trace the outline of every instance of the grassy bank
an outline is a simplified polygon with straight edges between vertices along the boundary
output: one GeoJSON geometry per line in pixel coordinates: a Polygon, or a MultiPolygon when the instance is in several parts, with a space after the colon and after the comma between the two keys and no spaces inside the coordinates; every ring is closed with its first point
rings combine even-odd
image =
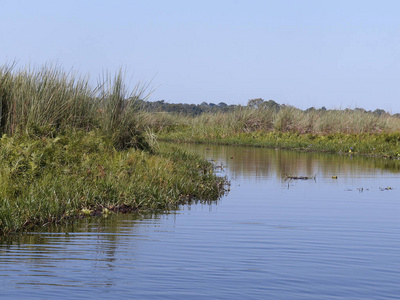
{"type": "Polygon", "coordinates": [[[35,69],[18,69],[12,65],[0,67],[0,235],[16,232],[38,225],[51,224],[90,215],[103,215],[115,211],[160,211],[176,208],[178,204],[186,203],[192,199],[217,200],[224,192],[224,179],[214,176],[212,165],[197,157],[168,146],[158,146],[137,110],[137,100],[147,100],[146,86],[137,85],[129,93],[124,83],[122,72],[102,78],[97,86],[91,87],[87,78],[80,78],[50,65],[35,69]]]}
{"type": "Polygon", "coordinates": [[[370,134],[366,133],[360,134],[346,134],[338,133],[326,135],[271,132],[236,133],[220,135],[197,135],[188,130],[179,131],[160,134],[160,139],[168,141],[174,141],[192,143],[209,143],[231,145],[238,145],[275,148],[288,149],[306,151],[318,151],[323,152],[354,155],[356,154],[396,158],[400,157],[400,133],[390,133],[370,134]]]}
{"type": "Polygon", "coordinates": [[[161,114],[153,116],[148,116],[148,122],[157,132],[159,138],[172,141],[245,145],[269,147],[337,153],[358,154],[375,156],[400,157],[400,121],[398,117],[387,114],[378,115],[359,110],[311,111],[304,111],[291,107],[286,107],[278,111],[271,109],[259,109],[243,107],[237,109],[233,112],[224,113],[206,114],[197,117],[185,116],[178,118],[171,115],[161,114]]]}
{"type": "Polygon", "coordinates": [[[89,132],[75,131],[59,134],[55,137],[15,136],[4,136],[0,141],[0,232],[6,234],[39,224],[53,223],[83,215],[106,214],[110,211],[127,210],[167,210],[191,199],[217,199],[223,192],[223,179],[218,179],[213,173],[213,166],[199,158],[174,148],[165,146],[161,149],[155,149],[153,154],[138,149],[116,150],[111,139],[105,137],[94,131],[89,132]]]}

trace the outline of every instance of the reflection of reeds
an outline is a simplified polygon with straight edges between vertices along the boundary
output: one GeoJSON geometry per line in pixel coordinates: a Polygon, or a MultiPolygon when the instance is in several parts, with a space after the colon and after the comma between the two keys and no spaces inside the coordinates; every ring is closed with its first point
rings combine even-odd
{"type": "Polygon", "coordinates": [[[252,176],[268,178],[279,178],[284,180],[288,174],[292,175],[304,176],[310,178],[318,177],[319,178],[330,178],[334,177],[338,178],[359,177],[366,173],[370,174],[378,170],[386,170],[395,173],[400,173],[400,161],[381,158],[373,158],[357,156],[351,158],[347,156],[322,153],[309,153],[292,151],[250,147],[237,147],[213,145],[202,145],[188,144],[186,147],[197,152],[209,154],[212,153],[214,159],[226,165],[233,177],[252,176]],[[206,146],[212,150],[205,151],[206,146]],[[230,158],[234,155],[234,159],[230,158]]]}

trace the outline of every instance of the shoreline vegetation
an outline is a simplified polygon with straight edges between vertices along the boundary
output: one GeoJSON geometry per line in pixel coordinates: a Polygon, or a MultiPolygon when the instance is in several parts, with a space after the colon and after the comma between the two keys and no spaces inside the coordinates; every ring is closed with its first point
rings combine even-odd
{"type": "Polygon", "coordinates": [[[199,105],[169,104],[164,101],[148,102],[148,86],[138,84],[129,93],[124,82],[124,75],[121,70],[114,75],[106,74],[95,87],[90,86],[88,78],[81,78],[70,72],[63,72],[58,66],[46,65],[40,68],[19,70],[12,64],[0,67],[0,234],[5,235],[26,230],[35,226],[53,224],[93,215],[107,215],[112,212],[159,212],[175,209],[181,204],[199,200],[217,200],[229,190],[227,179],[216,175],[212,164],[195,155],[158,141],[238,145],[336,153],[350,155],[369,155],[396,159],[400,158],[400,114],[392,115],[382,110],[366,111],[362,109],[328,110],[324,108],[301,110],[291,106],[281,105],[272,100],[250,99],[247,106],[205,103],[199,105]]]}
{"type": "Polygon", "coordinates": [[[137,85],[129,94],[124,83],[124,74],[120,71],[114,76],[106,75],[96,87],[91,87],[87,78],[79,78],[71,73],[65,73],[56,66],[44,66],[38,69],[16,70],[15,65],[0,67],[0,234],[5,235],[23,231],[38,225],[42,226],[64,222],[91,215],[107,215],[114,211],[160,212],[175,209],[181,204],[199,200],[216,200],[226,192],[226,178],[216,177],[212,164],[196,156],[169,145],[159,145],[148,127],[143,124],[138,108],[137,101],[147,101],[147,86],[137,85]]]}
{"type": "Polygon", "coordinates": [[[313,151],[353,155],[362,155],[378,157],[400,158],[400,114],[392,115],[380,109],[371,112],[360,108],[340,110],[331,110],[310,108],[306,110],[301,110],[292,106],[280,105],[272,100],[251,99],[247,106],[217,106],[212,106],[209,110],[199,114],[187,113],[180,113],[179,117],[173,114],[160,111],[156,113],[144,110],[143,114],[147,114],[147,118],[143,118],[152,129],[160,140],[190,143],[207,143],[264,147],[305,151],[313,151]]]}

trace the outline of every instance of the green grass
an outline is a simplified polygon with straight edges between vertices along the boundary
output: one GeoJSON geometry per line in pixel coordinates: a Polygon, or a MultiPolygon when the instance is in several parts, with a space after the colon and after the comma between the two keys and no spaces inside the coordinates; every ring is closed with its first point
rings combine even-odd
{"type": "Polygon", "coordinates": [[[358,154],[372,156],[376,156],[397,158],[400,157],[400,133],[360,134],[346,134],[338,133],[326,135],[307,134],[272,132],[262,132],[244,133],[221,136],[194,136],[186,131],[182,131],[161,135],[160,138],[165,140],[194,143],[209,143],[231,145],[239,145],[288,149],[306,151],[314,151],[354,155],[358,154]]]}
{"type": "Polygon", "coordinates": [[[143,211],[156,211],[176,208],[178,204],[191,199],[204,199],[215,200],[224,193],[224,178],[218,178],[214,175],[212,165],[195,156],[164,144],[161,149],[154,149],[154,154],[133,148],[121,151],[115,148],[111,139],[95,131],[87,132],[81,130],[60,134],[54,137],[37,137],[30,135],[3,136],[0,141],[0,232],[4,234],[23,230],[35,225],[58,222],[78,216],[113,210],[123,207],[143,211]]]}
{"type": "Polygon", "coordinates": [[[378,115],[357,110],[317,111],[305,112],[292,107],[259,109],[240,107],[229,113],[205,113],[197,117],[139,111],[137,103],[148,98],[147,86],[138,84],[130,92],[124,82],[124,74],[120,70],[114,77],[107,73],[94,88],[87,78],[82,78],[71,72],[65,72],[56,66],[49,65],[34,69],[17,69],[15,64],[0,66],[0,234],[8,234],[36,226],[72,220],[77,217],[123,210],[148,211],[162,211],[172,209],[193,199],[217,199],[225,192],[224,185],[226,179],[215,177],[212,165],[195,156],[171,146],[157,144],[155,132],[162,140],[259,146],[316,151],[396,157],[400,156],[400,119],[386,114],[378,115]]]}
{"type": "Polygon", "coordinates": [[[139,129],[140,125],[136,117],[136,100],[146,100],[149,94],[146,85],[138,84],[129,92],[124,82],[124,74],[121,69],[115,76],[106,73],[96,86],[92,87],[89,83],[89,79],[80,77],[72,72],[66,72],[57,66],[49,65],[34,69],[16,69],[15,65],[5,65],[0,68],[0,134],[30,133],[34,131],[46,129],[50,131],[60,131],[72,128],[89,131],[95,129],[101,130],[103,134],[110,136],[117,148],[122,149],[133,147],[144,149],[150,149],[145,140],[143,128],[139,129]]]}
{"type": "Polygon", "coordinates": [[[317,151],[346,154],[359,154],[376,156],[399,157],[400,149],[400,118],[386,114],[378,115],[357,110],[331,111],[318,111],[306,112],[290,107],[286,107],[278,112],[271,109],[264,110],[242,107],[233,112],[223,113],[204,114],[198,117],[183,116],[179,118],[175,116],[173,124],[166,116],[157,121],[153,120],[157,116],[149,117],[148,124],[156,131],[159,138],[163,140],[186,142],[258,146],[313,151],[317,151]],[[169,125],[158,125],[164,123],[169,125]]]}
{"type": "Polygon", "coordinates": [[[56,66],[49,65],[33,69],[19,69],[13,64],[0,66],[0,234],[9,234],[35,226],[72,220],[77,217],[123,210],[144,211],[160,211],[172,209],[193,199],[215,200],[225,192],[223,185],[226,180],[215,176],[212,165],[195,156],[166,145],[159,146],[138,110],[137,100],[146,100],[149,94],[146,85],[138,84],[130,91],[126,87],[121,69],[114,77],[107,73],[94,88],[89,83],[88,78],[79,77],[71,72],[65,72],[56,66]]]}
{"type": "Polygon", "coordinates": [[[205,113],[198,116],[181,116],[173,118],[169,118],[164,115],[161,119],[158,115],[149,116],[148,124],[157,129],[164,130],[165,127],[172,128],[187,127],[191,128],[193,132],[199,132],[214,133],[218,132],[228,134],[258,131],[295,132],[301,134],[311,133],[316,134],[346,133],[350,134],[355,133],[371,133],[396,132],[400,130],[400,118],[386,113],[380,115],[372,112],[366,112],[360,109],[356,110],[349,110],[305,111],[289,106],[284,107],[277,111],[272,108],[259,109],[239,106],[232,112],[205,113]]]}

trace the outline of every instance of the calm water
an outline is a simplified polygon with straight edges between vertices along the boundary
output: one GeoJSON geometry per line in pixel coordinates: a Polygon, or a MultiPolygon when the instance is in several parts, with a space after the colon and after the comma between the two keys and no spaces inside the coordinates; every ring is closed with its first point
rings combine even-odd
{"type": "Polygon", "coordinates": [[[368,159],[252,148],[212,146],[186,146],[224,167],[215,170],[231,179],[231,193],[218,201],[184,206],[178,211],[167,215],[151,216],[119,215],[103,218],[88,219],[70,226],[50,229],[28,233],[18,238],[0,240],[0,299],[80,299],[89,298],[108,299],[112,298],[147,299],[400,299],[400,168],[398,162],[368,159]],[[315,180],[285,180],[285,175],[300,176],[316,176],[315,180]]]}

